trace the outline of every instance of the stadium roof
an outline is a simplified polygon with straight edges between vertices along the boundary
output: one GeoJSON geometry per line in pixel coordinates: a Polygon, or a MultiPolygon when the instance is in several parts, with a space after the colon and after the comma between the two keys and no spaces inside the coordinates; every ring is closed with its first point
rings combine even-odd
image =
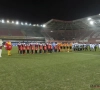
{"type": "Polygon", "coordinates": [[[84,18],[71,21],[66,21],[54,19],[52,19],[45,24],[48,29],[53,30],[100,30],[100,14],[98,15],[97,15],[86,17],[84,18]]]}

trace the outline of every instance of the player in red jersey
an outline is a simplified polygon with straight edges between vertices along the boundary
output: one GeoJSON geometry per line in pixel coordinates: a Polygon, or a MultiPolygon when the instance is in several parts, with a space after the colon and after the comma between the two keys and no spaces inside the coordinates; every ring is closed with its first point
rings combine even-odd
{"type": "Polygon", "coordinates": [[[32,55],[34,52],[34,44],[32,43],[30,43],[30,47],[32,55]]]}
{"type": "Polygon", "coordinates": [[[47,50],[47,47],[44,43],[43,48],[45,54],[47,50]]]}
{"type": "Polygon", "coordinates": [[[20,53],[20,49],[21,43],[19,42],[17,46],[18,46],[18,53],[20,53]]]}
{"type": "Polygon", "coordinates": [[[28,43],[26,46],[27,54],[29,54],[30,49],[30,45],[28,43]]]}
{"type": "Polygon", "coordinates": [[[50,45],[50,53],[52,53],[52,48],[53,50],[52,44],[48,44],[50,45]]]}
{"type": "Polygon", "coordinates": [[[47,48],[49,54],[50,52],[50,45],[51,44],[47,43],[47,48]]]}
{"type": "Polygon", "coordinates": [[[25,54],[26,50],[26,44],[24,42],[22,45],[23,54],[25,54]]]}
{"type": "Polygon", "coordinates": [[[22,43],[20,46],[19,44],[19,50],[21,55],[23,52],[23,48],[22,43]]]}
{"type": "Polygon", "coordinates": [[[41,44],[39,44],[39,53],[42,53],[43,45],[41,44]]]}
{"type": "Polygon", "coordinates": [[[38,43],[35,43],[35,52],[37,55],[38,47],[38,43]]]}

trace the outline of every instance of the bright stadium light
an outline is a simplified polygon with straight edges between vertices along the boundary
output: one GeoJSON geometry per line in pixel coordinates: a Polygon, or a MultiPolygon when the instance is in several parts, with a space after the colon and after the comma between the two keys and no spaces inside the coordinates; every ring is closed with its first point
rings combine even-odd
{"type": "Polygon", "coordinates": [[[39,24],[36,25],[39,26],[39,24]]]}
{"type": "Polygon", "coordinates": [[[16,21],[16,25],[20,24],[18,23],[20,22],[16,21]]]}
{"type": "Polygon", "coordinates": [[[40,26],[43,27],[43,25],[40,26]]]}
{"type": "Polygon", "coordinates": [[[94,21],[90,21],[90,24],[93,25],[94,25],[94,21]]]}
{"type": "Polygon", "coordinates": [[[12,21],[12,24],[14,24],[14,21],[12,21]]]}
{"type": "Polygon", "coordinates": [[[88,20],[91,20],[93,18],[88,18],[88,20]]]}
{"type": "Polygon", "coordinates": [[[9,20],[7,20],[7,23],[9,23],[9,20]]]}
{"type": "Polygon", "coordinates": [[[33,26],[36,26],[34,23],[33,26]]]}
{"type": "Polygon", "coordinates": [[[22,25],[24,25],[22,21],[21,24],[22,25]]]}
{"type": "Polygon", "coordinates": [[[43,25],[43,27],[46,27],[46,25],[43,25]]]}
{"type": "Polygon", "coordinates": [[[5,23],[5,21],[3,20],[0,22],[5,23]]]}
{"type": "Polygon", "coordinates": [[[28,25],[31,26],[31,23],[28,25]]]}
{"type": "Polygon", "coordinates": [[[24,24],[27,25],[27,22],[24,24]]]}
{"type": "Polygon", "coordinates": [[[99,15],[100,15],[100,14],[99,13],[99,15]]]}

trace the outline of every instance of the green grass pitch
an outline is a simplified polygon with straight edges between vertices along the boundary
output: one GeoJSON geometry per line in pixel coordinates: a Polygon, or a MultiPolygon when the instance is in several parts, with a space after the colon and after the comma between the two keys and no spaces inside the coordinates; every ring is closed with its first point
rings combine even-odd
{"type": "Polygon", "coordinates": [[[12,56],[7,56],[7,53],[5,49],[3,49],[2,58],[0,58],[0,90],[100,90],[100,87],[96,87],[97,86],[91,87],[89,86],[92,85],[98,85],[100,86],[100,53],[99,49],[96,53],[95,51],[89,52],[91,51],[83,52],[64,52],[48,54],[37,54],[31,55],[33,54],[25,55],[19,55],[17,52],[17,48],[13,48],[12,52],[12,56]]]}

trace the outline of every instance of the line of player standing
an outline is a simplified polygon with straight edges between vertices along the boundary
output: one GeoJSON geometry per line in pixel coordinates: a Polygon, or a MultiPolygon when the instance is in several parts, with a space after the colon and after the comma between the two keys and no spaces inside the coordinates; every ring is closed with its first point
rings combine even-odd
{"type": "Polygon", "coordinates": [[[36,43],[31,43],[27,44],[23,43],[19,43],[18,46],[18,53],[23,54],[28,53],[26,54],[32,53],[30,54],[39,53],[37,52],[42,53],[48,53],[46,52],[51,53],[52,53],[53,49],[55,52],[60,52],[60,46],[57,44],[56,43],[54,47],[53,45],[49,43],[45,44],[41,44],[40,42],[40,44],[36,43]]]}
{"type": "Polygon", "coordinates": [[[31,43],[27,44],[23,43],[19,43],[18,46],[18,53],[22,54],[29,53],[27,54],[32,53],[30,54],[39,53],[52,53],[54,50],[54,52],[58,52],[63,51],[63,50],[68,52],[71,51],[81,51],[85,50],[86,51],[91,50],[89,51],[95,50],[96,52],[98,46],[100,49],[100,44],[88,44],[74,43],[62,43],[64,44],[60,43],[56,44],[50,43],[31,43]]]}
{"type": "Polygon", "coordinates": [[[100,50],[100,44],[90,44],[92,43],[88,44],[84,44],[78,43],[74,43],[72,47],[74,51],[89,51],[87,50],[92,51],[96,51],[98,47],[100,50]]]}

